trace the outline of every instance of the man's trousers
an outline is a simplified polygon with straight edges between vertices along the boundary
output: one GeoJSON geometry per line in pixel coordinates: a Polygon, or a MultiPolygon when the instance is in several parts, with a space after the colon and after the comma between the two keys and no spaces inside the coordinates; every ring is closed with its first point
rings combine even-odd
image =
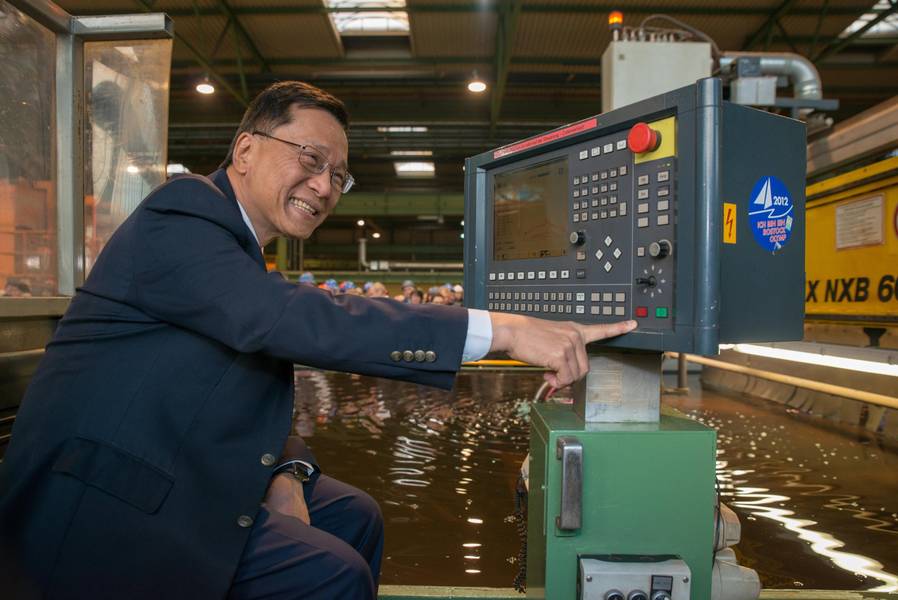
{"type": "Polygon", "coordinates": [[[311,520],[311,526],[294,517],[271,511],[263,504],[255,521],[228,596],[229,600],[248,600],[260,598],[275,600],[333,600],[338,599],[373,600],[376,596],[383,545],[383,520],[377,503],[365,492],[325,475],[317,475],[304,485],[304,494],[311,520]]]}

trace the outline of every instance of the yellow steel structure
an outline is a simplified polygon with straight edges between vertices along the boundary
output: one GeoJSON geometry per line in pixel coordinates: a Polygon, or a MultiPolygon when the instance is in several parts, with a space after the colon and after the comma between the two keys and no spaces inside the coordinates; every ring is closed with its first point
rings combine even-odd
{"type": "Polygon", "coordinates": [[[806,321],[818,321],[892,325],[898,324],[898,156],[814,184],[807,189],[806,321]]]}

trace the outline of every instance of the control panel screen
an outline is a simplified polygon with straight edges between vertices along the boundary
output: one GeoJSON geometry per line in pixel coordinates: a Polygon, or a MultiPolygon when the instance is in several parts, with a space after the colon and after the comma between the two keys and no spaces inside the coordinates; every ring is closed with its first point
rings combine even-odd
{"type": "Polygon", "coordinates": [[[499,174],[494,177],[494,221],[494,260],[498,261],[565,256],[570,246],[568,239],[568,209],[567,205],[568,185],[568,158],[564,156],[558,159],[499,174]]]}

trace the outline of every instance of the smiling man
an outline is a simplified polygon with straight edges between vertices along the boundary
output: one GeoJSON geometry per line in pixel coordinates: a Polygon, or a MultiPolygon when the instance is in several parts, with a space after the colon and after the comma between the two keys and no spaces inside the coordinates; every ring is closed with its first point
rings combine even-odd
{"type": "Polygon", "coordinates": [[[587,368],[585,343],[632,330],[634,323],[587,326],[451,307],[402,304],[389,299],[365,299],[287,282],[279,273],[267,273],[261,247],[279,235],[305,239],[320,225],[354,181],[348,170],[347,114],[341,102],[318,89],[298,82],[281,82],[262,92],[247,109],[222,168],[208,177],[183,176],[155,189],[111,238],[60,323],[22,403],[0,474],[0,583],[5,594],[15,598],[237,598],[370,599],[376,596],[384,529],[377,504],[365,493],[329,477],[300,438],[291,436],[294,363],[411,381],[449,389],[461,362],[495,350],[549,369],[546,378],[558,388],[583,376],[587,368]]]}

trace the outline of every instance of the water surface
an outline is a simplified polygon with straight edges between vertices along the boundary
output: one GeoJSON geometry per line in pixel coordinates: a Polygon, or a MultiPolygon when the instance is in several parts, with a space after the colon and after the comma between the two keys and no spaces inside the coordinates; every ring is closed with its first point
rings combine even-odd
{"type": "MultiPolygon", "coordinates": [[[[326,473],[369,491],[381,504],[387,527],[382,583],[413,585],[467,585],[509,587],[518,569],[519,540],[513,519],[515,483],[520,465],[528,450],[528,403],[543,381],[540,372],[462,372],[452,394],[412,384],[351,375],[302,370],[296,371],[296,431],[306,438],[326,473]]],[[[898,455],[867,432],[821,427],[820,422],[764,401],[747,401],[699,391],[695,381],[690,396],[665,396],[663,401],[718,429],[718,475],[724,500],[741,516],[743,542],[736,548],[742,563],[758,570],[765,588],[864,589],[898,591],[898,455]]]]}

